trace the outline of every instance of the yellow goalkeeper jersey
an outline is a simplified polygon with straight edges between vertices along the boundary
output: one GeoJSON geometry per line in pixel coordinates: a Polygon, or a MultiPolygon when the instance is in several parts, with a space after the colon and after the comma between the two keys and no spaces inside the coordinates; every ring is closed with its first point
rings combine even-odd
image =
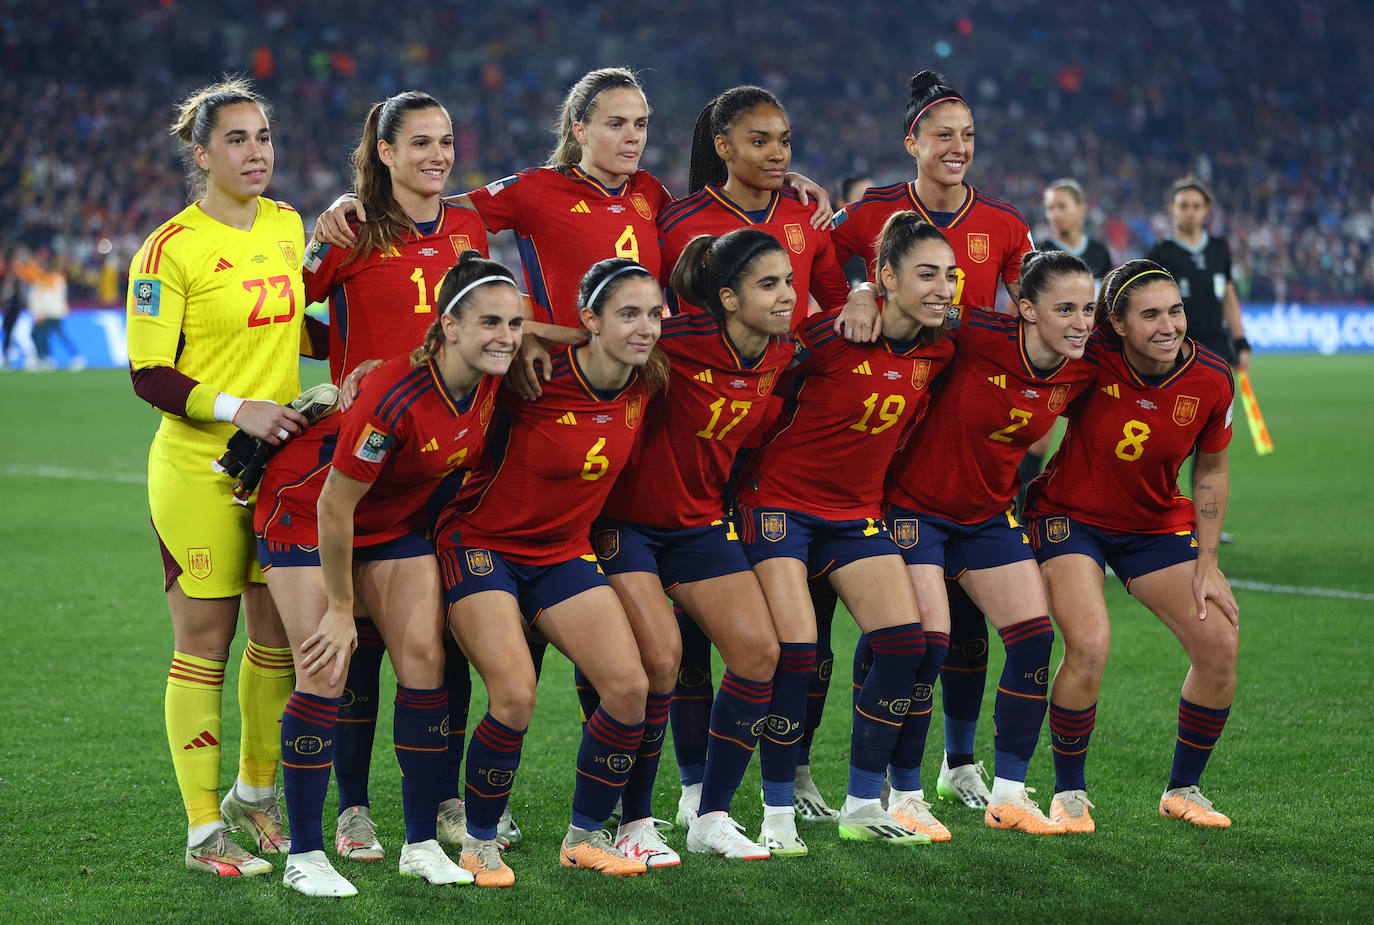
{"type": "Polygon", "coordinates": [[[199,383],[187,398],[187,417],[164,411],[160,432],[167,437],[223,443],[232,432],[232,425],[213,422],[214,399],[220,391],[242,398],[286,403],[300,393],[299,359],[305,302],[301,271],[304,236],[300,216],[285,204],[259,196],[257,216],[250,231],[237,230],[211,218],[195,202],[151,234],[132,260],[126,308],[129,358],[134,370],[167,365],[199,383]]]}

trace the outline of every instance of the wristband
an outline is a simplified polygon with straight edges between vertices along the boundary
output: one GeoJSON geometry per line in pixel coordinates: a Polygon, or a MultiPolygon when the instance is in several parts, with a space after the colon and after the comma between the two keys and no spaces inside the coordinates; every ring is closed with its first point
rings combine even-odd
{"type": "Polygon", "coordinates": [[[1244,351],[1247,352],[1252,352],[1251,346],[1248,340],[1242,336],[1233,339],[1233,344],[1237,353],[1244,351]]]}
{"type": "Polygon", "coordinates": [[[213,411],[214,420],[218,422],[232,423],[236,415],[247,399],[236,397],[220,391],[214,400],[213,411]]]}
{"type": "Polygon", "coordinates": [[[878,293],[878,288],[872,281],[864,281],[857,284],[851,288],[850,292],[865,291],[872,293],[876,296],[878,293]]]}

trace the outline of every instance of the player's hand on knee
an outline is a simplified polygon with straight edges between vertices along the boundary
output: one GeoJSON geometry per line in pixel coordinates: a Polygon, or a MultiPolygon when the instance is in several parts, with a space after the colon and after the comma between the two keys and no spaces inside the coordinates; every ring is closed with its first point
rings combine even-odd
{"type": "Polygon", "coordinates": [[[356,234],[349,225],[348,218],[349,214],[355,214],[359,223],[366,222],[366,214],[361,201],[351,193],[346,193],[335,200],[329,209],[317,218],[315,227],[314,238],[334,246],[351,247],[356,243],[356,234]]]}
{"type": "Polygon", "coordinates": [[[1238,628],[1239,609],[1229,582],[1217,567],[1199,563],[1193,581],[1193,589],[1198,608],[1198,620],[1205,620],[1209,614],[1208,600],[1214,604],[1213,611],[1219,609],[1230,623],[1238,628]]]}
{"type": "Polygon", "coordinates": [[[269,401],[248,400],[244,402],[234,417],[233,423],[246,433],[274,446],[280,445],[293,436],[304,432],[308,422],[304,415],[294,409],[269,401]]]}
{"type": "Polygon", "coordinates": [[[300,647],[302,672],[311,677],[332,664],[328,682],[331,688],[337,686],[342,679],[350,656],[357,646],[356,624],[351,613],[340,613],[331,608],[322,619],[318,629],[300,647]]]}

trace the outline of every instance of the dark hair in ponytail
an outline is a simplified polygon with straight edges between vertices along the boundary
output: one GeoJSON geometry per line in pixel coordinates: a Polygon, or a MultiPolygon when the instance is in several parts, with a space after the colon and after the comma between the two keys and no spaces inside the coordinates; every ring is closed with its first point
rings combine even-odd
{"type": "Polygon", "coordinates": [[[911,94],[905,109],[903,128],[903,135],[914,137],[918,134],[918,120],[922,121],[929,116],[928,107],[940,100],[951,99],[963,102],[966,107],[968,103],[959,92],[947,85],[947,80],[944,75],[932,70],[922,70],[911,78],[910,83],[911,94]]]}
{"type": "Polygon", "coordinates": [[[680,297],[707,310],[720,326],[724,326],[727,314],[720,298],[720,289],[730,289],[737,292],[741,282],[757,260],[765,254],[773,252],[786,253],[779,241],[772,235],[754,228],[740,228],[721,236],[699,235],[690,240],[679,257],[670,277],[670,284],[680,297]]]}
{"type": "Polygon", "coordinates": [[[378,149],[379,140],[395,147],[404,120],[410,113],[435,108],[448,112],[428,93],[413,90],[398,94],[374,105],[365,120],[363,133],[352,157],[354,165],[354,188],[369,219],[359,227],[353,254],[358,255],[385,250],[402,241],[407,233],[418,230],[394,197],[389,167],[382,162],[378,149]]]}
{"type": "Polygon", "coordinates": [[[426,362],[436,354],[444,339],[441,321],[444,314],[452,314],[457,320],[476,294],[494,285],[504,285],[508,282],[513,287],[518,287],[513,273],[501,263],[485,258],[476,250],[470,249],[463,252],[454,266],[449,269],[442,280],[436,299],[440,310],[426,332],[423,344],[411,352],[410,359],[413,366],[418,366],[426,362]],[[452,304],[454,297],[469,285],[485,277],[497,277],[467,292],[456,304],[452,304]]]}
{"type": "MultiPolygon", "coordinates": [[[[923,220],[917,212],[907,210],[893,213],[885,222],[876,243],[877,258],[874,270],[874,276],[882,288],[881,271],[884,266],[891,267],[894,273],[899,272],[899,264],[919,245],[928,241],[938,241],[949,247],[948,241],[937,227],[923,220]]],[[[933,344],[947,330],[949,322],[947,317],[937,328],[921,328],[919,339],[933,344]]]]}
{"type": "Polygon", "coordinates": [[[1020,297],[1033,303],[1037,302],[1042,294],[1056,278],[1063,275],[1082,274],[1091,278],[1091,271],[1079,257],[1062,250],[1043,251],[1033,250],[1027,252],[1022,256],[1019,278],[1020,297]]]}
{"type": "Polygon", "coordinates": [[[716,152],[715,137],[727,134],[730,128],[745,114],[762,105],[773,106],[787,118],[785,109],[775,95],[764,88],[746,85],[735,87],[722,93],[702,109],[695,123],[689,165],[688,194],[694,193],[706,186],[724,183],[728,178],[728,168],[716,152]]]}
{"type": "MultiPolygon", "coordinates": [[[[657,281],[648,270],[636,262],[625,258],[609,258],[595,263],[589,268],[580,281],[578,295],[578,309],[589,309],[599,317],[603,316],[605,308],[625,282],[636,279],[647,279],[657,285],[657,281]]],[[[668,385],[669,363],[666,355],[655,345],[642,372],[651,395],[668,385]]]]}
{"type": "Polygon", "coordinates": [[[1161,279],[1174,281],[1174,277],[1159,264],[1151,260],[1141,258],[1130,261],[1111,271],[1102,283],[1095,314],[1095,325],[1106,328],[1108,333],[1115,334],[1108,320],[1109,314],[1121,318],[1129,302],[1131,293],[1161,279]]]}

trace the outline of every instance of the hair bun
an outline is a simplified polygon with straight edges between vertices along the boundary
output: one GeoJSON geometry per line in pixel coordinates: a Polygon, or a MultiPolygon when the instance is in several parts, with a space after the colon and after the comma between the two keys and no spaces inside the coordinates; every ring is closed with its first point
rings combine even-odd
{"type": "Polygon", "coordinates": [[[461,265],[469,263],[474,260],[480,260],[484,259],[480,252],[474,249],[470,248],[461,253],[458,258],[457,265],[461,265]]]}
{"type": "Polygon", "coordinates": [[[932,70],[927,69],[919,72],[910,79],[910,86],[913,94],[919,95],[934,87],[945,84],[945,79],[943,75],[932,70]]]}

